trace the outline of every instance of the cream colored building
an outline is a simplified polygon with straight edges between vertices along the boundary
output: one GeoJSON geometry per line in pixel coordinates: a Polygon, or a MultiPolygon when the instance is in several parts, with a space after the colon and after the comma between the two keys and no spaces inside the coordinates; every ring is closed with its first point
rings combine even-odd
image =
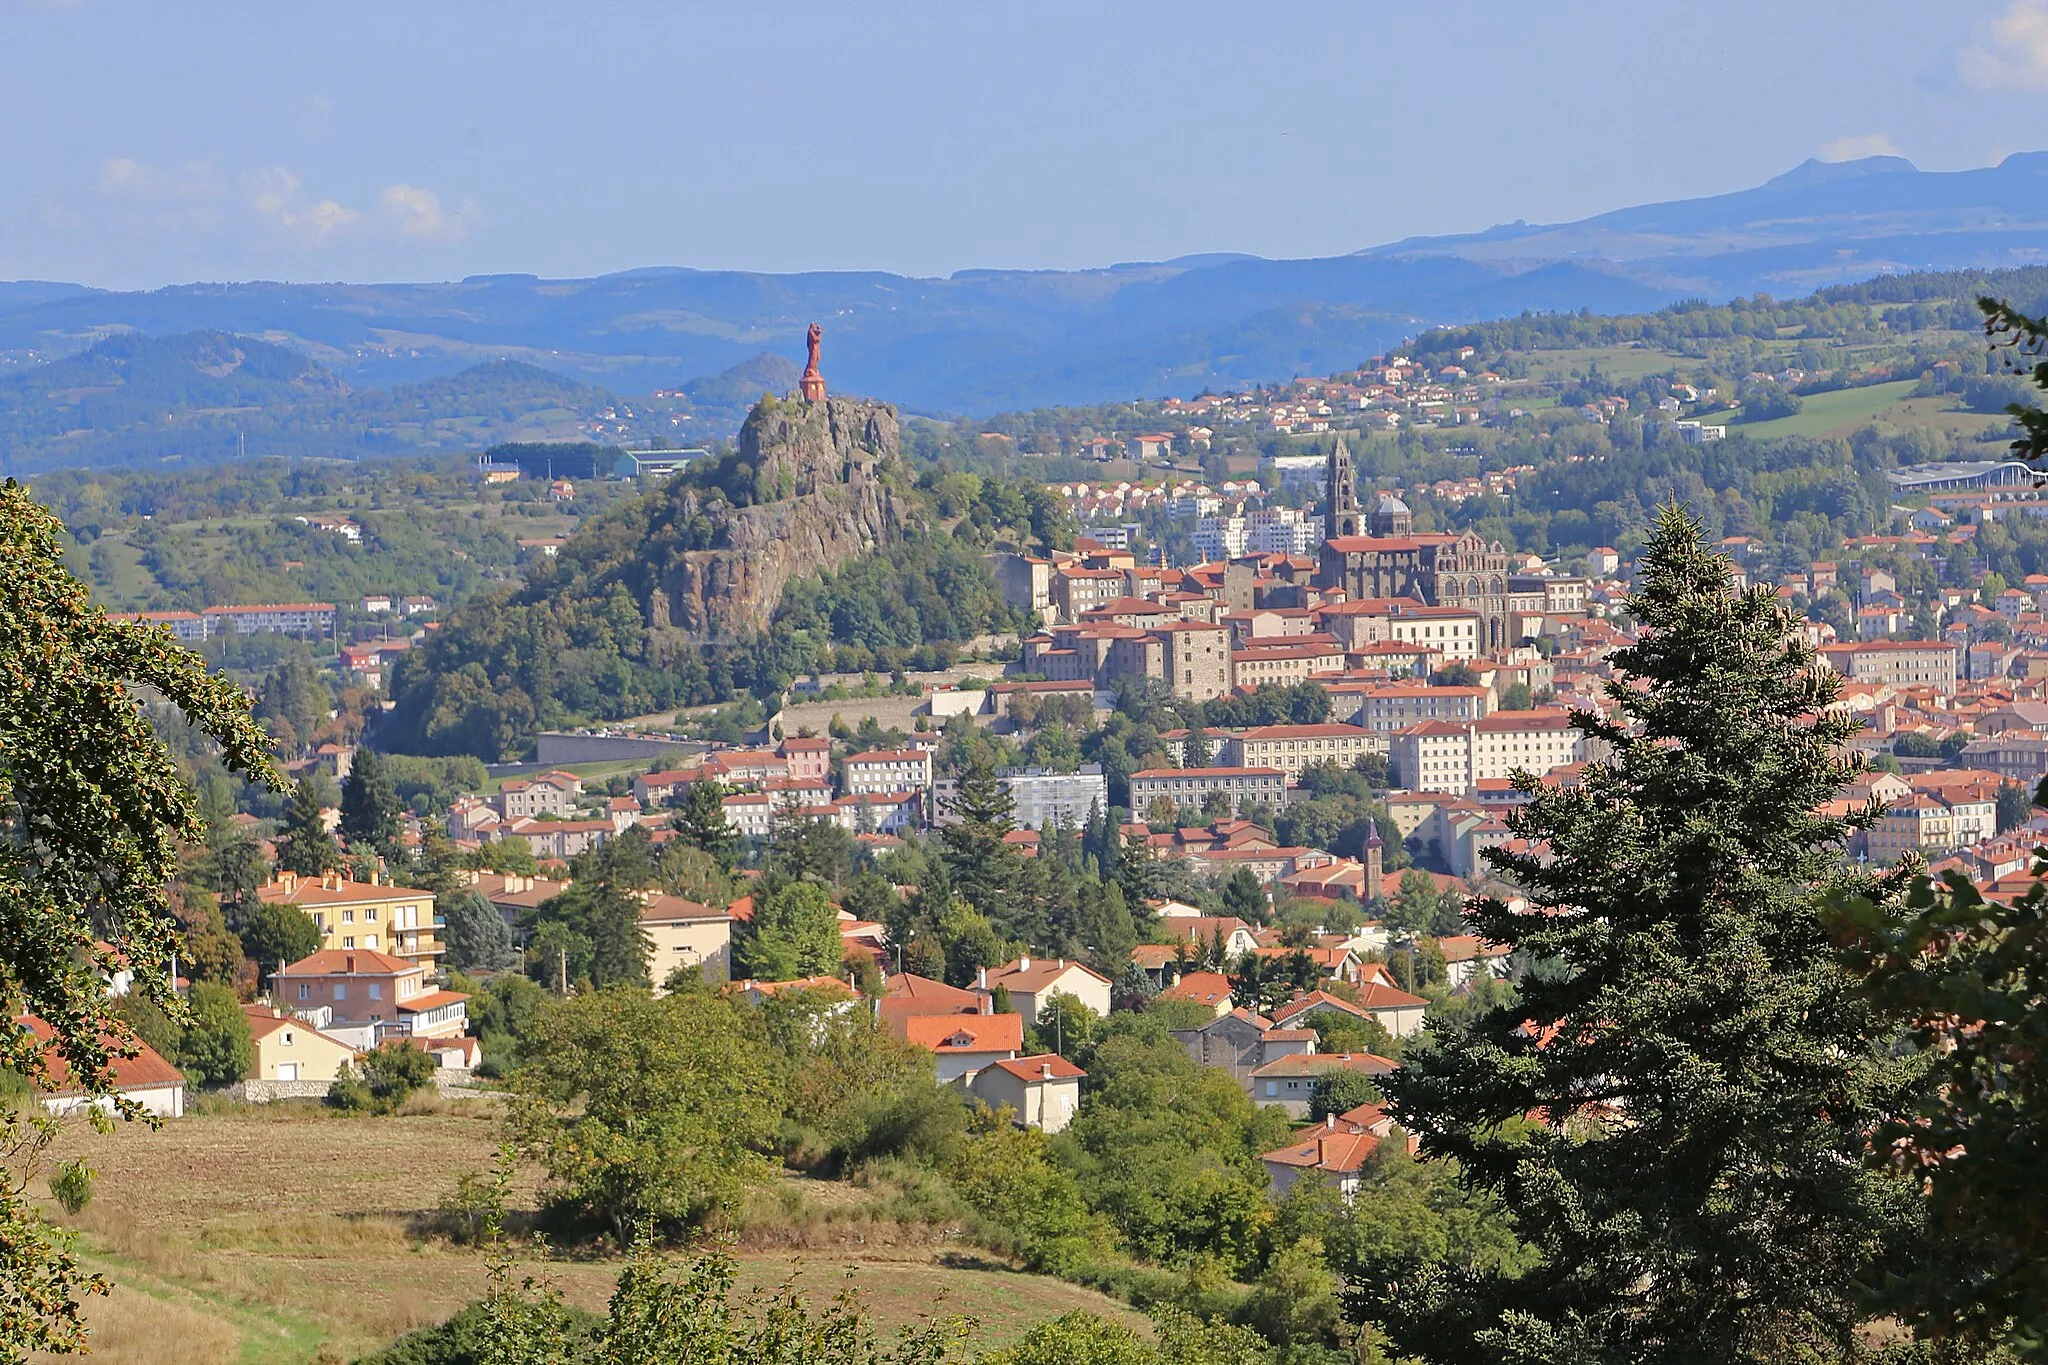
{"type": "Polygon", "coordinates": [[[1052,1053],[997,1061],[974,1074],[967,1088],[993,1109],[1009,1108],[1017,1125],[1053,1133],[1061,1132],[1071,1121],[1079,1105],[1080,1082],[1087,1074],[1067,1059],[1052,1053]]]}
{"type": "Polygon", "coordinates": [[[1481,652],[1481,619],[1478,613],[1463,608],[1423,606],[1404,609],[1390,615],[1386,622],[1386,638],[1402,643],[1422,646],[1440,652],[1446,660],[1469,660],[1477,658],[1481,652]]]}
{"type": "Polygon", "coordinates": [[[1329,723],[1301,725],[1277,725],[1248,728],[1225,742],[1223,749],[1225,760],[1237,766],[1274,768],[1285,772],[1290,780],[1298,779],[1305,768],[1322,762],[1350,768],[1365,756],[1386,753],[1386,737],[1358,725],[1329,723]]]}
{"type": "Polygon", "coordinates": [[[335,872],[316,878],[281,872],[277,880],[258,889],[262,902],[294,905],[308,913],[322,933],[322,948],[388,953],[432,970],[445,949],[438,939],[433,892],[380,882],[356,882],[335,872]]]}
{"type": "Polygon", "coordinates": [[[1503,780],[1521,769],[1541,776],[1555,768],[1585,759],[1584,737],[1571,723],[1568,711],[1558,708],[1515,712],[1496,712],[1482,720],[1466,722],[1428,721],[1398,731],[1390,737],[1390,763],[1395,783],[1413,790],[1466,795],[1477,791],[1481,782],[1503,780]]]}
{"type": "Polygon", "coordinates": [[[341,1066],[357,1058],[359,1050],[310,1026],[284,1010],[261,1004],[243,1005],[254,1043],[254,1061],[247,1079],[272,1082],[333,1082],[341,1066]]]}
{"type": "Polygon", "coordinates": [[[657,994],[662,993],[666,979],[677,968],[700,967],[707,980],[722,980],[730,976],[731,916],[725,911],[665,893],[651,893],[640,913],[640,925],[647,944],[649,975],[657,994]]]}

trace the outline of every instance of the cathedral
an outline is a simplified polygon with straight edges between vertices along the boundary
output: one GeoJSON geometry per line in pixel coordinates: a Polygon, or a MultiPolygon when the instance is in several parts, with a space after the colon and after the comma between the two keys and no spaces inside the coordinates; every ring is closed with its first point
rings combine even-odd
{"type": "Polygon", "coordinates": [[[1345,441],[1339,436],[1326,464],[1326,538],[1315,583],[1326,591],[1342,590],[1350,599],[1412,597],[1430,605],[1461,607],[1480,616],[1483,647],[1491,652],[1519,642],[1508,640],[1508,567],[1506,550],[1497,542],[1488,543],[1474,532],[1415,534],[1411,509],[1393,493],[1381,493],[1368,519],[1360,508],[1352,459],[1345,441]]]}

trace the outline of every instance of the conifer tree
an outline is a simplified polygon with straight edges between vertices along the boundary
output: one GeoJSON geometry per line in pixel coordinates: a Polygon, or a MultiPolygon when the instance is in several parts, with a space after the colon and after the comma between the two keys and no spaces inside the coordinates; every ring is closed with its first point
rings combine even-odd
{"type": "Polygon", "coordinates": [[[715,778],[706,776],[692,783],[685,801],[672,818],[671,826],[685,842],[713,856],[723,870],[730,870],[739,838],[724,812],[725,787],[715,778]]]}
{"type": "Polygon", "coordinates": [[[1526,1275],[1443,1265],[1378,1268],[1354,1288],[1353,1313],[1383,1325],[1397,1354],[1433,1362],[1773,1362],[1853,1359],[1859,1285],[1882,1279],[1913,1235],[1919,1203],[1904,1182],[1863,1160],[1876,1121],[1919,1086],[1920,1063],[1890,1056],[1895,1031],[1858,991],[1831,943],[1823,899],[1847,890],[1895,904],[1901,881],[1858,873],[1840,853],[1849,829],[1870,819],[1825,813],[1857,767],[1841,755],[1856,723],[1828,706],[1838,689],[1768,589],[1735,591],[1727,562],[1703,549],[1698,523],[1667,507],[1643,556],[1641,587],[1629,604],[1640,638],[1613,654],[1612,719],[1576,715],[1577,727],[1612,753],[1569,789],[1516,778],[1532,800],[1510,817],[1513,831],[1538,851],[1488,850],[1489,861],[1528,893],[1529,913],[1482,901],[1471,912],[1477,933],[1557,966],[1524,979],[1518,1000],[1479,1014],[1469,1025],[1432,1024],[1432,1039],[1388,1085],[1397,1116],[1432,1156],[1457,1158],[1464,1181],[1496,1195],[1540,1260],[1526,1275]]]}
{"type": "Polygon", "coordinates": [[[280,865],[286,870],[304,876],[318,876],[339,866],[341,861],[340,851],[330,831],[326,828],[317,791],[310,777],[301,777],[296,785],[278,841],[280,865]]]}
{"type": "Polygon", "coordinates": [[[1015,798],[981,745],[972,750],[961,773],[952,807],[953,820],[938,831],[954,894],[1001,925],[1007,925],[1023,880],[1022,856],[1003,839],[1015,829],[1015,798]]]}
{"type": "Polygon", "coordinates": [[[355,755],[349,776],[343,781],[340,814],[340,831],[354,849],[369,848],[394,853],[398,847],[402,806],[389,770],[381,756],[375,750],[360,748],[355,755]]]}

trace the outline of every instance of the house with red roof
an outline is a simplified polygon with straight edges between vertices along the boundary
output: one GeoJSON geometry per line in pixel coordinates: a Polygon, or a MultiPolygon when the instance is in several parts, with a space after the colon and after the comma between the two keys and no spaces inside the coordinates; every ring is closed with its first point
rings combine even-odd
{"type": "Polygon", "coordinates": [[[1256,1104],[1282,1108],[1290,1117],[1299,1119],[1308,1115],[1316,1084],[1321,1077],[1336,1072],[1358,1073],[1378,1080],[1399,1069],[1399,1062],[1369,1053],[1324,1053],[1311,1051],[1280,1056],[1253,1069],[1249,1076],[1250,1095],[1256,1104]]]}
{"type": "Polygon", "coordinates": [[[909,1016],[888,1021],[892,1030],[909,1042],[931,1051],[935,1057],[935,1075],[942,1084],[955,1081],[970,1082],[980,1071],[1000,1061],[1015,1059],[1022,1049],[1024,1021],[1022,1015],[1009,1013],[989,1015],[956,1014],[909,1016]]]}
{"type": "Polygon", "coordinates": [[[466,1032],[466,994],[428,986],[422,966],[375,950],[323,949],[280,969],[273,978],[276,997],[291,1011],[304,1015],[327,1009],[326,1033],[366,1050],[391,1037],[453,1038],[466,1032]]]}
{"type": "Polygon", "coordinates": [[[1232,1012],[1231,986],[1228,978],[1218,972],[1200,971],[1188,973],[1159,993],[1159,998],[1190,1001],[1211,1010],[1213,1015],[1220,1018],[1232,1012]]]}
{"type": "Polygon", "coordinates": [[[997,1061],[976,1073],[968,1085],[971,1093],[995,1110],[1009,1109],[1017,1125],[1056,1134],[1070,1123],[1080,1103],[1080,1082],[1087,1074],[1074,1063],[1053,1053],[997,1061]]]}
{"type": "Polygon", "coordinates": [[[1014,1009],[1025,1018],[1036,1020],[1053,995],[1060,992],[1073,997],[1101,1017],[1110,1013],[1111,980],[1076,960],[1023,957],[998,967],[982,969],[977,978],[976,992],[992,996],[998,988],[1005,990],[1014,1009]]]}
{"type": "Polygon", "coordinates": [[[974,1015],[988,1013],[988,997],[971,990],[962,989],[931,978],[905,972],[886,977],[884,993],[877,1002],[877,1014],[886,1024],[910,1017],[969,1014],[974,1015]]]}
{"type": "MultiPolygon", "coordinates": [[[[137,1040],[131,1044],[136,1050],[135,1057],[114,1057],[109,1068],[108,1091],[141,1107],[144,1111],[160,1118],[183,1117],[185,1106],[185,1079],[180,1071],[151,1048],[137,1040]]],[[[54,1046],[54,1031],[44,1020],[32,1015],[17,1016],[15,1026],[34,1034],[42,1046],[43,1076],[38,1100],[50,1114],[62,1115],[90,1108],[111,1110],[113,1101],[104,1094],[93,1094],[76,1082],[64,1057],[54,1046]]],[[[126,1050],[111,1038],[104,1040],[110,1049],[126,1050]]]]}
{"type": "Polygon", "coordinates": [[[1330,1115],[1323,1124],[1299,1132],[1287,1146],[1262,1154],[1274,1199],[1284,1199],[1297,1181],[1314,1171],[1349,1203],[1355,1198],[1368,1166],[1379,1146],[1393,1131],[1393,1123],[1380,1106],[1366,1104],[1341,1115],[1330,1115]]]}

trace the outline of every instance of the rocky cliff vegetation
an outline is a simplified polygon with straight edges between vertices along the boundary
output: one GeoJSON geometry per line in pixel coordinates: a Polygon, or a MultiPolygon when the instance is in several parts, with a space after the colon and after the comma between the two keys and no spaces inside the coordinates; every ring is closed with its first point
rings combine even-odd
{"type": "Polygon", "coordinates": [[[767,627],[789,581],[797,575],[821,573],[879,547],[903,530],[905,502],[891,480],[898,457],[898,424],[894,409],[884,404],[836,397],[821,403],[763,400],[743,425],[736,460],[766,500],[735,508],[721,487],[680,479],[666,491],[665,525],[687,527],[708,519],[715,530],[716,548],[689,548],[674,536],[652,539],[638,552],[648,566],[643,601],[651,629],[676,632],[692,643],[731,641],[767,627]]]}
{"type": "Polygon", "coordinates": [[[584,524],[554,558],[535,564],[525,585],[472,599],[396,666],[391,685],[395,707],[375,738],[386,747],[421,753],[469,752],[490,761],[520,754],[536,729],[637,715],[751,694],[775,699],[794,677],[826,667],[924,667],[955,642],[1021,628],[1027,619],[1006,604],[981,556],[994,545],[1046,545],[1061,525],[1064,510],[1038,486],[913,468],[899,452],[897,414],[885,404],[834,397],[819,403],[764,398],[747,418],[737,449],[584,524]]]}

